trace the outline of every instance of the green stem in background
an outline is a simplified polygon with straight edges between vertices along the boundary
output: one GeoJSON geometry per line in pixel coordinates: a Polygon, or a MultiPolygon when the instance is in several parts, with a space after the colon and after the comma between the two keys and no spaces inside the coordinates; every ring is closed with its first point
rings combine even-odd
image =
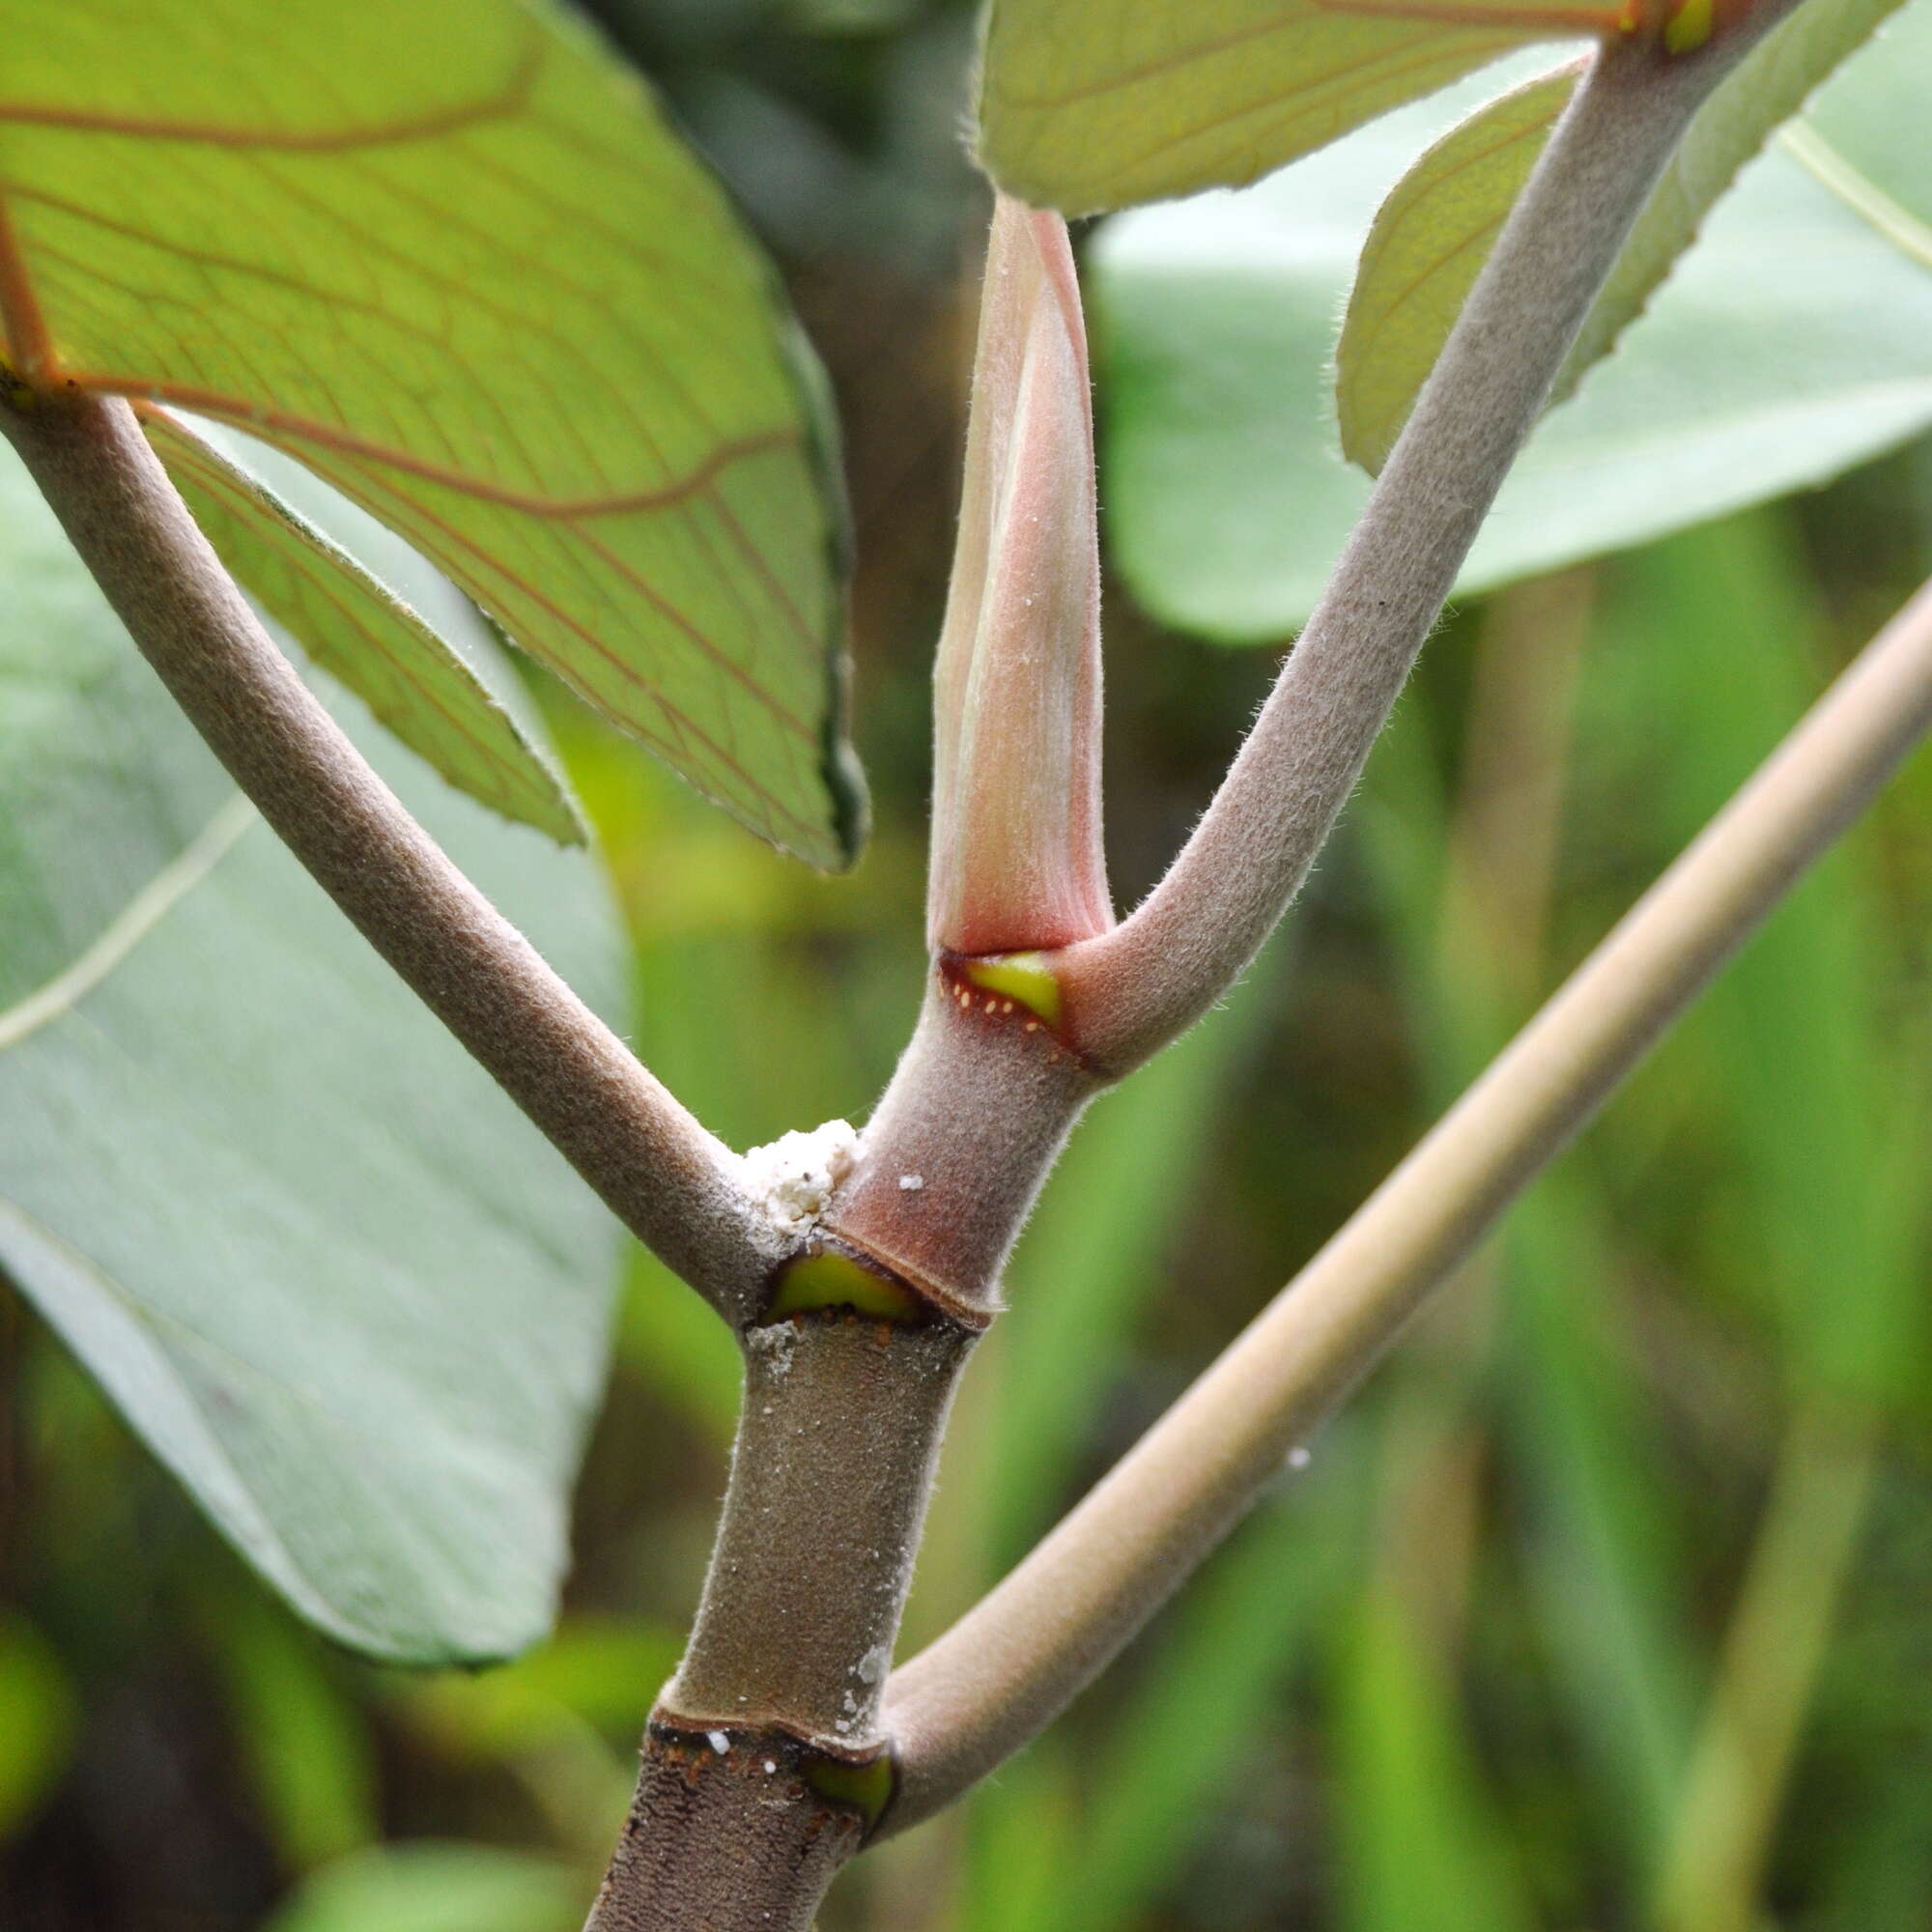
{"type": "Polygon", "coordinates": [[[730,1318],[750,1312],[784,1245],[745,1191],[735,1158],[668,1094],[456,867],[383,782],[269,638],[193,521],[125,402],[17,385],[0,404],[3,428],[137,645],[233,778],[321,887],[638,1236],[730,1318]]]}
{"type": "Polygon", "coordinates": [[[1664,1932],[1748,1932],[1759,1923],[1763,1868],[1836,1609],[1856,1551],[1876,1470],[1878,1430],[1870,1418],[1821,1405],[1801,1410],[1786,1432],[1742,1590],[1719,1659],[1716,1682],[1662,1867],[1657,1921],[1664,1932]]]}
{"type": "Polygon", "coordinates": [[[1035,1736],[1112,1658],[1272,1479],[1284,1457],[1329,1416],[1525,1185],[1564,1148],[1755,926],[1869,802],[1932,723],[1932,586],[1925,587],[1873,642],[1724,810],[1350,1221],[1035,1552],[960,1623],[893,1678],[886,1714],[901,1756],[901,1788],[888,1826],[903,1829],[949,1802],[1035,1736]]]}

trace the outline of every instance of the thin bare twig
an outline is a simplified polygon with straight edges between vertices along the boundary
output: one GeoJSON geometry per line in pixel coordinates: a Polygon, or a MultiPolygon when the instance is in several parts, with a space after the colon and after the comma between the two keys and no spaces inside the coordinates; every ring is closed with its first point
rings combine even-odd
{"type": "Polygon", "coordinates": [[[684,1109],[456,867],[383,782],[265,633],[185,507],[124,401],[46,393],[0,405],[3,426],[110,602],[177,701],[264,817],[360,930],[628,1225],[734,1322],[751,1313],[779,1244],[738,1179],[738,1160],[684,1109]]]}
{"type": "Polygon", "coordinates": [[[1925,587],[1875,639],[1743,789],[1379,1189],[1151,1432],[1030,1556],[964,1619],[890,1680],[886,1715],[901,1762],[901,1785],[888,1827],[896,1830],[929,1816],[1038,1733],[1107,1662],[1250,1505],[1291,1451],[1335,1409],[1518,1194],[1558,1153],[1767,913],[1868,803],[1932,722],[1932,586],[1925,587]]]}

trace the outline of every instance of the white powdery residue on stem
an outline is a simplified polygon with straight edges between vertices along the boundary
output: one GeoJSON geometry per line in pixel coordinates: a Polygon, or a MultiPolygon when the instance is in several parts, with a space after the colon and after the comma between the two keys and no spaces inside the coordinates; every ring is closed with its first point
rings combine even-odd
{"type": "Polygon", "coordinates": [[[774,1226],[788,1236],[809,1233],[829,1206],[834,1194],[852,1170],[858,1151],[858,1132],[844,1120],[835,1120],[810,1130],[788,1132],[770,1144],[751,1150],[744,1158],[745,1178],[749,1188],[774,1226]]]}
{"type": "MultiPolygon", "coordinates": [[[[770,1375],[775,1379],[782,1379],[790,1371],[798,1331],[790,1321],[753,1326],[745,1331],[745,1340],[750,1348],[766,1358],[770,1375]]],[[[771,1406],[765,1404],[763,1412],[770,1413],[771,1406]]]]}

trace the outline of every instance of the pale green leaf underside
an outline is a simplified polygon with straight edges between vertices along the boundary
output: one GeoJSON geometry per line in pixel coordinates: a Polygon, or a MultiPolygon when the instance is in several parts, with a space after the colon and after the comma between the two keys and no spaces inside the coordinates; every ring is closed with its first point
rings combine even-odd
{"type": "Polygon", "coordinates": [[[275,620],[300,641],[311,660],[365,701],[379,721],[452,783],[507,817],[530,824],[562,844],[582,843],[583,826],[554,772],[456,651],[400,598],[249,470],[170,412],[146,404],[139,410],[144,430],[222,562],[275,620]]]}
{"type": "MultiPolygon", "coordinates": [[[[1378,212],[1364,249],[1337,353],[1337,412],[1344,453],[1373,473],[1379,470],[1581,69],[1572,66],[1492,99],[1428,150],[1401,181],[1378,212]]],[[[1699,112],[1646,206],[1554,386],[1552,401],[1563,401],[1638,315],[1697,234],[1707,214],[1776,127],[1793,116],[1832,71],[1867,41],[1901,0],[1811,0],[1754,50],[1699,112]]]]}
{"type": "MultiPolygon", "coordinates": [[[[1368,494],[1369,481],[1338,455],[1327,412],[1333,323],[1374,211],[1430,140],[1543,63],[1534,53],[1446,97],[1402,110],[1249,190],[1122,215],[1103,230],[1091,256],[1102,400],[1108,411],[1102,496],[1115,560],[1138,596],[1169,623],[1228,641],[1281,641],[1304,620],[1368,494]]],[[[1536,430],[1476,543],[1459,586],[1464,594],[1620,548],[1827,478],[1932,426],[1932,274],[1774,143],[1709,214],[1702,234],[1607,359],[1536,430]]],[[[1903,108],[1922,98],[1932,51],[1932,5],[1912,0],[1881,41],[1847,62],[1807,109],[1806,122],[1836,129],[1846,116],[1892,134],[1860,157],[1897,201],[1932,176],[1932,121],[1903,108]]]]}
{"type": "Polygon", "coordinates": [[[1378,4],[1355,10],[1345,0],[1196,0],[1193,5],[1139,5],[1133,0],[994,0],[987,16],[980,107],[980,158],[1000,185],[1025,200],[1081,214],[1252,180],[1346,133],[1373,117],[1435,90],[1524,43],[1606,31],[1618,10],[1584,0],[1501,6],[1423,0],[1400,12],[1378,4]]]}
{"type": "Polygon", "coordinates": [[[1582,69],[1579,61],[1503,94],[1429,148],[1381,205],[1366,242],[1336,352],[1336,409],[1343,453],[1373,474],[1380,470],[1509,212],[1582,69]]]}
{"type": "Polygon", "coordinates": [[[412,541],[534,655],[755,831],[823,866],[851,858],[861,810],[840,719],[842,526],[814,381],[769,270],[717,187],[634,81],[550,6],[502,0],[70,0],[52,17],[38,0],[0,0],[0,298],[11,360],[26,374],[177,404],[235,424],[290,452],[412,541]]]}
{"type": "MultiPolygon", "coordinates": [[[[609,1217],[563,1162],[413,1000],[255,817],[141,662],[17,466],[0,466],[0,1269],[35,1303],[217,1525],[300,1612],[343,1641],[386,1658],[442,1662],[503,1656],[546,1629],[565,1554],[567,1491],[602,1372],[614,1244],[609,1217]]],[[[623,945],[594,864],[472,805],[384,740],[346,698],[345,720],[427,827],[589,997],[608,1008],[622,978],[623,945]]]]}

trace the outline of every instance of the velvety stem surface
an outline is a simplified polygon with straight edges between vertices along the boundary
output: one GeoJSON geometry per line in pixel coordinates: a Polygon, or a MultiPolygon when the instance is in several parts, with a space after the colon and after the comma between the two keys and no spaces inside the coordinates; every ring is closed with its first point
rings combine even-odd
{"type": "Polygon", "coordinates": [[[1244,968],[1293,899],[1354,783],[1493,499],[1628,233],[1691,116],[1752,43],[1790,7],[1762,4],[1700,54],[1673,59],[1648,41],[1610,42],[1594,58],[1496,242],[1317,607],[1209,809],[1157,889],[1116,929],[1069,948],[1059,962],[1081,1046],[1117,1073],[1144,1060],[1208,1010],[1244,968]]]}
{"type": "Polygon", "coordinates": [[[861,1841],[865,1823],[852,1809],[825,1802],[807,1782],[793,1757],[779,1745],[724,1739],[722,1752],[703,1737],[669,1740],[655,1729],[646,1739],[638,1794],[584,1932],[808,1932],[828,1885],[861,1841]]]}
{"type": "Polygon", "coordinates": [[[700,1730],[719,1723],[777,1728],[836,1752],[868,1753],[880,1745],[877,1718],[948,1408],[974,1335],[947,1321],[910,1325],[834,1310],[751,1328],[748,1333],[745,1400],[713,1556],[690,1644],[660,1708],[677,1722],[700,1730]]]}
{"type": "Polygon", "coordinates": [[[1044,1026],[1016,1003],[935,974],[914,1036],[863,1135],[858,1170],[826,1219],[829,1230],[882,1261],[938,1301],[983,1321],[996,1310],[999,1276],[1014,1239],[1080,1112],[1103,1083],[1044,1026]]]}
{"type": "Polygon", "coordinates": [[[1932,587],[1926,588],[1866,649],[1770,759],[1381,1187],[1123,1460],[999,1587],[889,1683],[886,1719],[901,1760],[901,1787],[886,1825],[895,1830],[932,1814],[1037,1735],[1125,1643],[1390,1346],[1416,1309],[1456,1268],[1521,1189],[1555,1156],[1773,907],[1861,810],[1932,724],[1932,587]]]}
{"type": "Polygon", "coordinates": [[[362,757],[265,632],[202,535],[122,400],[44,394],[0,410],[5,430],[135,642],[224,766],[290,849],[373,945],[640,1238],[732,1319],[748,1314],[781,1245],[739,1186],[736,1159],[667,1092],[441,852],[362,757]]]}
{"type": "Polygon", "coordinates": [[[589,1923],[590,1932],[682,1932],[689,1927],[806,1926],[825,1887],[877,1820],[893,1776],[878,1716],[949,1405],[975,1334],[949,1321],[887,1323],[834,1310],[753,1327],[746,1334],[747,1385],[727,1492],[701,1604],[687,1653],[651,1719],[634,1805],[589,1923]]]}

